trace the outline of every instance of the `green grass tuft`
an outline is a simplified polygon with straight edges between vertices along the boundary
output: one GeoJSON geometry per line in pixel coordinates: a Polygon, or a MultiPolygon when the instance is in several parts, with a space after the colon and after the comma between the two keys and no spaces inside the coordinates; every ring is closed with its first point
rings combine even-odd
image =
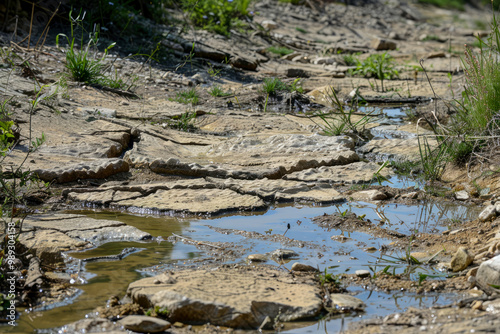
{"type": "Polygon", "coordinates": [[[185,104],[187,104],[192,103],[190,104],[195,105],[198,103],[199,99],[198,93],[197,93],[195,88],[193,88],[188,90],[179,92],[177,93],[175,98],[171,98],[170,100],[185,104]]]}
{"type": "Polygon", "coordinates": [[[221,97],[233,95],[230,93],[224,92],[220,86],[219,85],[215,85],[208,91],[211,96],[216,97],[221,97]]]}
{"type": "Polygon", "coordinates": [[[283,56],[293,53],[294,51],[285,47],[276,47],[272,46],[267,49],[268,51],[278,55],[283,56]]]}

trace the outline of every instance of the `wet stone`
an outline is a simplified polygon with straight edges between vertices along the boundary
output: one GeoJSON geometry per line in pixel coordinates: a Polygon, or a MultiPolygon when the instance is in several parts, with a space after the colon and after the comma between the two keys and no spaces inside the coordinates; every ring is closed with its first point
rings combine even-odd
{"type": "Polygon", "coordinates": [[[369,270],[356,270],[355,272],[356,276],[364,278],[362,277],[370,277],[371,275],[369,270]]]}
{"type": "Polygon", "coordinates": [[[173,189],[169,190],[158,190],[153,194],[143,197],[119,201],[110,206],[120,208],[124,208],[131,212],[148,212],[167,213],[172,212],[176,213],[197,214],[218,214],[230,211],[255,210],[264,208],[266,205],[262,200],[255,196],[247,195],[241,195],[230,190],[210,189],[173,189]]]}
{"type": "Polygon", "coordinates": [[[247,259],[252,262],[266,262],[268,259],[266,255],[262,254],[252,254],[247,256],[247,259]]]}
{"type": "Polygon", "coordinates": [[[291,250],[283,249],[278,249],[270,253],[270,255],[272,258],[279,259],[287,259],[296,258],[300,256],[295,252],[291,250]]]}
{"type": "Polygon", "coordinates": [[[317,272],[319,271],[318,268],[305,264],[297,262],[293,264],[291,268],[292,271],[313,272],[317,272]]]}
{"type": "Polygon", "coordinates": [[[171,323],[165,320],[153,317],[140,315],[130,315],[118,321],[118,324],[122,325],[128,330],[141,333],[155,333],[162,332],[167,329],[171,327],[171,323]]]}
{"type": "Polygon", "coordinates": [[[366,306],[363,301],[358,298],[349,295],[343,294],[331,294],[330,296],[333,305],[337,311],[341,313],[345,312],[354,311],[359,311],[363,310],[366,306]]]}
{"type": "Polygon", "coordinates": [[[354,200],[363,201],[376,201],[383,200],[387,199],[387,195],[383,192],[375,189],[372,190],[360,191],[352,194],[351,196],[354,200]]]}
{"type": "Polygon", "coordinates": [[[150,234],[118,221],[93,219],[83,215],[63,214],[46,214],[29,216],[25,219],[24,226],[25,231],[21,234],[19,240],[21,245],[29,249],[33,249],[38,257],[43,261],[50,263],[62,261],[62,256],[61,252],[72,250],[81,250],[97,246],[107,242],[120,241],[138,241],[152,238],[150,234]]]}

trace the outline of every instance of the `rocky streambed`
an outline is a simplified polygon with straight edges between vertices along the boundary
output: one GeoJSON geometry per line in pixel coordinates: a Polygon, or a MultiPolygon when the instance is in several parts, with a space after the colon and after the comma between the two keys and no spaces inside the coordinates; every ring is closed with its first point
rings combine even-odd
{"type": "Polygon", "coordinates": [[[263,329],[299,333],[319,331],[386,332],[495,330],[498,326],[499,298],[493,285],[497,284],[500,242],[497,212],[498,177],[494,174],[485,176],[480,171],[449,167],[438,187],[428,187],[415,170],[400,174],[403,164],[418,161],[420,154],[417,135],[432,132],[416,125],[416,119],[434,114],[444,122],[451,111],[445,102],[461,91],[464,82],[457,51],[478,34],[473,20],[484,19],[485,9],[468,7],[464,14],[400,1],[355,3],[347,7],[335,2],[297,6],[271,1],[258,1],[254,20],[267,32],[226,38],[201,31],[166,34],[165,43],[175,50],[171,58],[152,64],[146,72],[140,61],[125,59],[119,50],[105,59],[124,76],[138,76],[134,93],[69,82],[67,89],[31,108],[30,101],[36,94],[34,82],[56,83],[64,71],[64,55],[49,41],[42,50],[29,50],[2,34],[3,48],[29,59],[37,71],[27,75],[18,62],[4,62],[0,68],[0,93],[19,129],[21,141],[2,163],[2,172],[22,163],[31,146],[28,137],[30,124],[34,137],[47,137],[23,164],[51,187],[31,187],[22,193],[29,205],[18,209],[26,214],[19,240],[18,254],[28,254],[18,262],[19,327],[2,326],[7,332],[193,332],[215,332],[263,329]],[[367,55],[389,51],[399,66],[399,79],[386,80],[384,93],[370,79],[353,76],[339,51],[367,55]],[[354,123],[369,117],[364,127],[336,136],[326,136],[325,123],[314,112],[331,110],[331,88],[342,100],[362,96],[369,104],[358,108],[351,118],[354,123]],[[271,98],[262,92],[262,79],[276,76],[291,84],[299,77],[303,92],[280,93],[271,98]],[[176,95],[192,88],[200,95],[198,104],[182,104],[176,95]],[[294,53],[280,58],[266,50],[273,44],[290,47],[294,53]],[[422,58],[436,94],[416,67],[422,58]],[[216,84],[230,94],[216,98],[207,92],[216,84]],[[192,41],[196,47],[189,66],[184,60],[192,41]]]}

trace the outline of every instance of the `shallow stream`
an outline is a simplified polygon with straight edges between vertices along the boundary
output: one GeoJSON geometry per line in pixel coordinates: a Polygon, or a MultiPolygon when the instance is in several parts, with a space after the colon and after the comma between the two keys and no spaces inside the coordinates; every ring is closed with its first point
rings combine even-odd
{"type": "MultiPolygon", "coordinates": [[[[175,266],[194,266],[212,262],[213,258],[195,247],[180,241],[173,243],[165,240],[174,233],[201,242],[228,243],[229,247],[236,249],[239,256],[226,262],[245,262],[249,254],[264,254],[282,248],[290,249],[299,254],[298,260],[335,274],[365,269],[380,256],[380,247],[392,241],[359,232],[346,232],[341,229],[326,230],[313,223],[311,218],[322,215],[348,211],[355,212],[358,216],[363,214],[375,224],[383,219],[385,228],[409,235],[416,232],[439,232],[448,228],[449,224],[457,224],[461,221],[472,219],[478,214],[476,210],[455,204],[425,203],[415,206],[392,204],[379,205],[357,202],[328,207],[314,206],[289,206],[275,207],[265,212],[243,215],[227,216],[210,219],[184,219],[164,217],[136,216],[112,212],[78,211],[93,218],[118,220],[150,233],[156,240],[148,242],[122,242],[108,243],[92,250],[68,254],[75,259],[82,259],[91,257],[118,254],[126,247],[135,247],[142,250],[131,254],[119,261],[88,262],[82,267],[73,259],[68,273],[76,277],[79,268],[83,268],[73,284],[82,291],[62,304],[37,309],[22,314],[17,329],[6,328],[8,332],[30,332],[34,329],[41,329],[57,327],[83,318],[98,306],[103,306],[112,295],[123,297],[129,284],[147,275],[156,274],[175,266]],[[263,235],[284,234],[291,239],[303,241],[302,247],[284,247],[278,243],[258,238],[246,237],[232,233],[230,229],[256,232],[263,235]],[[342,243],[330,237],[339,235],[347,236],[342,243]],[[375,247],[377,251],[367,252],[367,247],[375,247]],[[287,232],[287,223],[291,228],[287,232]]],[[[302,323],[303,328],[290,329],[290,333],[312,333],[318,331],[337,332],[348,322],[368,317],[381,316],[413,306],[421,307],[449,303],[460,298],[462,295],[417,295],[403,292],[390,294],[378,291],[367,291],[359,287],[350,287],[349,291],[367,303],[366,312],[358,315],[348,315],[312,323],[302,323]]],[[[289,269],[295,260],[281,265],[289,269]]],[[[268,264],[277,264],[269,259],[268,264]]]]}

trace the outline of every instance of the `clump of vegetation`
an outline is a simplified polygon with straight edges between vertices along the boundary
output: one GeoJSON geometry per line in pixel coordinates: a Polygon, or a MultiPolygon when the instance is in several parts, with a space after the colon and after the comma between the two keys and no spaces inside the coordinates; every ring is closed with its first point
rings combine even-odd
{"type": "Polygon", "coordinates": [[[230,96],[231,94],[232,93],[224,92],[220,85],[215,85],[211,88],[208,90],[209,94],[214,97],[221,97],[230,96]]]}
{"type": "Polygon", "coordinates": [[[326,267],[323,274],[319,274],[319,279],[322,286],[326,285],[330,285],[339,286],[341,283],[339,274],[334,275],[336,274],[329,273],[328,274],[327,269],[326,267]]]}
{"type": "Polygon", "coordinates": [[[451,8],[455,9],[464,10],[464,8],[465,0],[418,0],[419,3],[422,3],[429,4],[444,8],[451,8]]]}
{"type": "Polygon", "coordinates": [[[165,318],[169,316],[170,314],[170,312],[166,307],[160,308],[161,307],[157,305],[153,308],[149,308],[145,313],[145,315],[153,317],[160,317],[165,318]]]}
{"type": "Polygon", "coordinates": [[[168,121],[168,124],[170,128],[176,129],[181,131],[188,132],[194,130],[195,128],[194,124],[193,124],[196,117],[196,112],[191,112],[187,111],[180,116],[168,121]]]}
{"type": "MultiPolygon", "coordinates": [[[[465,9],[464,5],[467,3],[476,4],[478,0],[418,0],[419,3],[422,3],[429,4],[444,8],[463,10],[465,9]]],[[[493,4],[494,8],[498,8],[500,4],[500,0],[481,0],[482,4],[487,4],[491,2],[493,4]]]]}
{"type": "Polygon", "coordinates": [[[358,65],[359,61],[356,57],[360,54],[344,54],[343,53],[342,58],[347,66],[354,66],[358,65]]]}
{"type": "Polygon", "coordinates": [[[181,3],[185,12],[187,12],[192,22],[195,26],[227,36],[230,34],[230,30],[235,26],[242,25],[243,23],[242,18],[248,16],[248,7],[251,0],[234,0],[230,1],[226,0],[206,0],[202,1],[196,0],[182,0],[181,3]]]}
{"type": "Polygon", "coordinates": [[[72,10],[69,14],[71,26],[71,37],[61,33],[56,36],[56,44],[66,55],[66,67],[69,71],[71,78],[76,81],[88,84],[94,84],[112,87],[113,88],[120,88],[124,86],[124,82],[117,75],[113,78],[105,75],[104,61],[110,49],[114,47],[116,43],[111,43],[104,51],[103,55],[99,58],[97,48],[99,41],[99,32],[97,29],[90,33],[88,42],[84,43],[84,36],[85,30],[82,23],[85,17],[85,13],[79,15],[75,18],[72,17],[72,10]],[[64,49],[60,48],[60,37],[65,37],[69,47],[64,49]],[[80,42],[77,44],[76,33],[77,28],[81,31],[80,42]]]}
{"type": "Polygon", "coordinates": [[[430,123],[433,127],[434,137],[437,141],[437,145],[430,145],[427,136],[419,136],[421,158],[426,178],[432,181],[440,177],[446,163],[451,162],[461,165],[470,162],[473,157],[475,161],[482,159],[488,160],[495,156],[499,146],[500,130],[500,98],[500,61],[498,57],[500,50],[500,30],[495,16],[493,16],[492,33],[486,43],[480,42],[480,51],[476,52],[466,46],[463,63],[466,85],[461,97],[455,100],[456,112],[445,125],[438,122],[430,123]]]}
{"type": "Polygon", "coordinates": [[[362,61],[358,61],[356,69],[351,73],[362,75],[366,77],[373,77],[381,81],[381,87],[384,92],[384,80],[389,79],[397,78],[399,74],[395,67],[394,61],[393,57],[386,52],[380,54],[373,54],[369,56],[366,60],[362,61]]]}
{"type": "Polygon", "coordinates": [[[329,113],[317,113],[309,118],[322,129],[324,135],[331,136],[337,136],[348,133],[351,133],[360,137],[366,124],[371,121],[371,112],[360,117],[356,120],[354,116],[358,109],[358,98],[351,99],[350,106],[340,101],[333,87],[330,87],[330,91],[326,92],[330,102],[335,108],[335,110],[329,113]],[[318,116],[322,122],[318,122],[314,119],[318,116]]]}
{"type": "Polygon", "coordinates": [[[262,87],[263,92],[269,95],[274,95],[281,91],[293,92],[296,91],[302,94],[303,90],[300,84],[300,79],[295,79],[293,83],[287,84],[280,79],[275,77],[271,78],[265,78],[262,87]]]}
{"type": "Polygon", "coordinates": [[[267,49],[268,51],[278,55],[283,56],[293,53],[294,51],[288,48],[284,47],[278,47],[272,46],[267,49]]]}
{"type": "Polygon", "coordinates": [[[171,98],[170,100],[172,101],[176,101],[180,103],[187,104],[192,103],[190,104],[194,105],[198,104],[199,96],[195,88],[193,88],[188,90],[179,92],[177,93],[175,98],[171,98]]]}

